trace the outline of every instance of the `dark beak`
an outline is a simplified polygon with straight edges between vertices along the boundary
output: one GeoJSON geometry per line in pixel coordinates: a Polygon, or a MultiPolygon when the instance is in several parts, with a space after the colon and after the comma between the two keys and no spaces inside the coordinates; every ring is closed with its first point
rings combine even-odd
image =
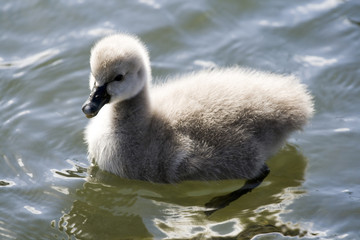
{"type": "Polygon", "coordinates": [[[87,118],[91,118],[96,116],[102,107],[110,101],[110,96],[107,92],[106,88],[108,84],[104,84],[104,85],[99,87],[95,86],[93,88],[87,101],[83,104],[82,109],[87,118]]]}

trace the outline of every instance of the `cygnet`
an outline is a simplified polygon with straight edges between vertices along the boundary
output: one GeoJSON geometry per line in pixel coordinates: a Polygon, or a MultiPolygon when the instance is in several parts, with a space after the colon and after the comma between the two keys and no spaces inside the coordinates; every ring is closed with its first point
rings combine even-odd
{"type": "Polygon", "coordinates": [[[124,178],[135,179],[157,182],[171,183],[188,180],[253,179],[260,175],[267,159],[275,153],[283,144],[286,138],[291,132],[302,129],[314,112],[312,98],[306,88],[296,77],[281,75],[238,67],[220,68],[195,72],[168,79],[165,84],[151,85],[152,76],[148,51],[142,42],[135,36],[124,34],[114,34],[106,37],[97,42],[91,51],[90,64],[91,68],[90,81],[91,94],[82,109],[86,116],[91,119],[85,131],[85,139],[88,146],[89,158],[102,169],[124,178]]]}

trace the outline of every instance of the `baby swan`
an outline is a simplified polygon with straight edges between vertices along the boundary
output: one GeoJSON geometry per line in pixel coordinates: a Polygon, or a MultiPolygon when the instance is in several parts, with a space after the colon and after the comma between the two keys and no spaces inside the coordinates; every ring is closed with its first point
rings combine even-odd
{"type": "Polygon", "coordinates": [[[139,39],[131,35],[117,34],[103,38],[91,50],[90,98],[83,104],[83,111],[88,118],[92,118],[85,131],[85,139],[88,145],[89,157],[102,169],[124,178],[137,179],[158,182],[177,182],[183,180],[210,180],[244,178],[249,179],[257,177],[261,172],[267,159],[280,147],[287,136],[293,131],[301,129],[313,113],[312,99],[305,87],[294,76],[285,76],[234,67],[214,70],[205,70],[176,78],[163,85],[150,87],[151,73],[148,52],[139,39]]]}

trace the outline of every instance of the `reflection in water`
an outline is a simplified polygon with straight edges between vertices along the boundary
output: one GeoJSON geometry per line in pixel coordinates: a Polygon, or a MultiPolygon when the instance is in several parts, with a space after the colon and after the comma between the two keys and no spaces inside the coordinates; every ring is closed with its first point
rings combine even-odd
{"type": "Polygon", "coordinates": [[[215,212],[227,206],[232,202],[236,200],[242,196],[250,192],[261,184],[267,176],[269,174],[270,170],[266,164],[265,164],[262,169],[262,173],[257,177],[253,179],[246,180],[245,184],[239,189],[232,192],[228,194],[222,196],[218,196],[212,199],[204,205],[208,208],[213,208],[210,210],[208,210],[204,213],[208,216],[209,216],[215,212]]]}
{"type": "MultiPolygon", "coordinates": [[[[222,221],[216,221],[206,218],[204,212],[207,208],[192,206],[180,206],[175,204],[154,202],[157,206],[162,209],[162,215],[154,217],[147,225],[148,229],[154,229],[162,233],[161,237],[173,239],[188,239],[196,237],[229,237],[238,235],[243,229],[240,220],[236,218],[227,219],[222,221]]],[[[158,237],[160,235],[152,232],[154,236],[158,237]]]]}
{"type": "Polygon", "coordinates": [[[173,185],[151,183],[132,180],[120,179],[116,176],[104,172],[95,167],[90,168],[88,181],[77,192],[71,209],[61,217],[58,223],[59,230],[70,236],[82,239],[113,239],[118,237],[127,238],[162,238],[179,239],[219,237],[249,239],[259,234],[272,232],[290,236],[303,236],[307,233],[299,224],[282,222],[282,215],[290,211],[289,206],[294,200],[305,193],[301,186],[304,179],[306,161],[294,146],[288,146],[268,162],[271,172],[260,186],[221,209],[208,216],[204,213],[210,209],[205,207],[205,204],[215,197],[225,195],[243,186],[245,181],[241,180],[210,182],[201,182],[191,181],[173,185]]]}

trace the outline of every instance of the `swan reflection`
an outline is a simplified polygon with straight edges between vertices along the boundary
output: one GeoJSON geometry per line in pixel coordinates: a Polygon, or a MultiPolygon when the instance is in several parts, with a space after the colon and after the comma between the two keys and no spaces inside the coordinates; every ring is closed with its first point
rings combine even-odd
{"type": "Polygon", "coordinates": [[[298,224],[285,222],[282,217],[291,213],[291,204],[307,192],[302,187],[306,165],[306,160],[294,146],[287,145],[282,151],[271,159],[268,163],[271,172],[257,188],[228,203],[226,207],[219,209],[210,215],[205,213],[214,209],[205,207],[208,202],[217,197],[226,195],[239,189],[245,184],[245,180],[230,180],[206,182],[189,181],[174,185],[166,184],[156,184],[134,180],[126,180],[100,170],[96,167],[90,167],[87,180],[81,189],[76,190],[75,200],[70,210],[63,215],[58,222],[58,228],[69,236],[84,239],[149,238],[157,238],[178,239],[222,237],[250,238],[263,233],[278,233],[283,235],[296,236],[306,235],[307,231],[298,224]]]}

